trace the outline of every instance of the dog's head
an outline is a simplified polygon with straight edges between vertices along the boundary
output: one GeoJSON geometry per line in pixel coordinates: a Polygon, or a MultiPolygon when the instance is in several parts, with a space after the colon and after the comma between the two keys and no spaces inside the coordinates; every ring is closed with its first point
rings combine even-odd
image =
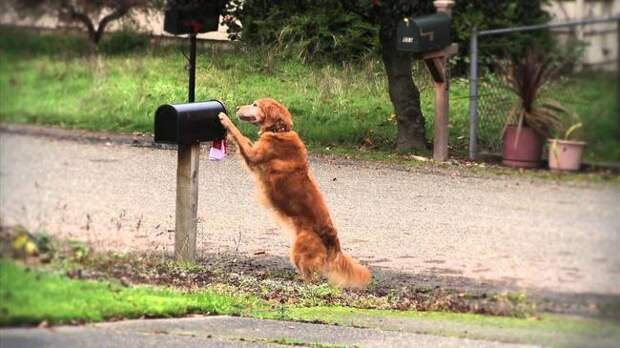
{"type": "Polygon", "coordinates": [[[243,121],[254,124],[260,127],[261,132],[269,131],[274,132],[286,132],[291,130],[293,124],[291,115],[286,107],[273,99],[269,98],[263,98],[255,101],[253,104],[240,107],[237,112],[237,116],[243,121]]]}

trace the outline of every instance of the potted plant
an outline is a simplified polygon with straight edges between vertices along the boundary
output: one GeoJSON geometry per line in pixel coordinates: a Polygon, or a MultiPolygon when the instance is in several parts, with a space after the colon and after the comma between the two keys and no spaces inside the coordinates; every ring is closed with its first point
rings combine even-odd
{"type": "Polygon", "coordinates": [[[539,92],[554,75],[557,69],[550,60],[530,49],[524,58],[515,59],[506,67],[502,68],[504,77],[510,89],[517,97],[517,102],[509,113],[503,134],[503,165],[526,168],[538,167],[541,162],[544,139],[548,138],[552,130],[557,128],[560,123],[560,116],[556,108],[549,103],[539,100],[539,92]]]}
{"type": "Polygon", "coordinates": [[[579,141],[579,131],[582,127],[582,123],[578,121],[566,128],[561,139],[557,138],[549,139],[549,169],[556,171],[576,171],[580,169],[583,152],[583,150],[586,144],[584,141],[579,141]]]}

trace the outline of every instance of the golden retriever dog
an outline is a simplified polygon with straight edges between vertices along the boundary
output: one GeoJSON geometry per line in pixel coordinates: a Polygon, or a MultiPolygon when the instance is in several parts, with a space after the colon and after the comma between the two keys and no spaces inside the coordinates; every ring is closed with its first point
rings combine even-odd
{"type": "Polygon", "coordinates": [[[368,269],[342,252],[337,233],[322,195],[314,178],[309,171],[309,165],[305,146],[296,132],[292,130],[292,117],[286,107],[271,98],[263,98],[250,105],[239,107],[237,114],[240,120],[251,123],[259,127],[259,138],[254,144],[239,131],[226,114],[220,113],[219,118],[223,126],[227,129],[229,136],[237,145],[242,158],[250,171],[255,176],[264,204],[273,209],[279,223],[293,232],[293,243],[290,255],[291,260],[305,281],[314,281],[316,273],[324,274],[330,283],[340,287],[359,288],[367,287],[371,279],[371,274],[368,269]]]}

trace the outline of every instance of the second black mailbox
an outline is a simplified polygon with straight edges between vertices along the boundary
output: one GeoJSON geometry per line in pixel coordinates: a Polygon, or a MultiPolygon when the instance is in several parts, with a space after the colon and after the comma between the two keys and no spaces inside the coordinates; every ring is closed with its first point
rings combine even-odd
{"type": "Polygon", "coordinates": [[[219,0],[168,0],[165,11],[164,20],[164,30],[169,33],[176,35],[182,34],[201,33],[212,31],[217,31],[219,23],[219,17],[227,1],[219,0]]]}
{"type": "Polygon", "coordinates": [[[181,104],[169,104],[161,105],[157,110],[155,114],[155,142],[165,143],[192,144],[207,141],[219,140],[226,138],[226,130],[220,123],[218,115],[220,112],[227,113],[223,103],[215,100],[205,102],[181,104]]]}
{"type": "Polygon", "coordinates": [[[450,45],[450,25],[451,19],[446,13],[436,13],[434,14],[411,18],[406,18],[400,21],[397,28],[397,50],[415,53],[424,53],[439,50],[450,45]]]}

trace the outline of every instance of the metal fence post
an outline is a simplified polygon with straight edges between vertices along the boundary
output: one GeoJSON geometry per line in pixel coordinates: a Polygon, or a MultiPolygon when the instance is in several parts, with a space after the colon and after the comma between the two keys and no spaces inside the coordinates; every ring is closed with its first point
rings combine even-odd
{"type": "Polygon", "coordinates": [[[470,42],[470,119],[469,142],[469,158],[474,161],[478,156],[478,115],[477,111],[478,91],[478,37],[477,28],[474,28],[471,35],[470,42]]]}
{"type": "Polygon", "coordinates": [[[617,27],[616,32],[617,37],[616,56],[617,61],[616,72],[617,77],[616,80],[616,91],[617,95],[616,102],[616,115],[617,139],[620,139],[620,16],[616,23],[617,27]]]}

